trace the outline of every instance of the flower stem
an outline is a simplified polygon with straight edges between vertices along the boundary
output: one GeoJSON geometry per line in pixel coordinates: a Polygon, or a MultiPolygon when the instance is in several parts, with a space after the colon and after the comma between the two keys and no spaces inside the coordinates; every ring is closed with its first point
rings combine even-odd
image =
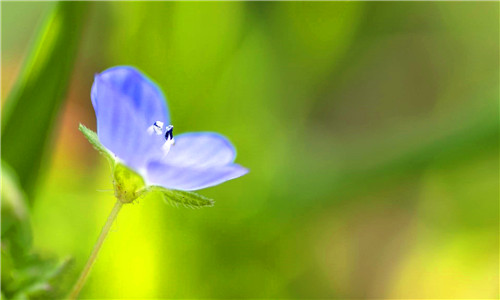
{"type": "Polygon", "coordinates": [[[117,200],[104,226],[89,258],[78,280],[74,286],[70,295],[68,299],[77,299],[77,298],[87,279],[90,271],[96,259],[102,245],[111,227],[123,204],[120,200],[117,200]]]}

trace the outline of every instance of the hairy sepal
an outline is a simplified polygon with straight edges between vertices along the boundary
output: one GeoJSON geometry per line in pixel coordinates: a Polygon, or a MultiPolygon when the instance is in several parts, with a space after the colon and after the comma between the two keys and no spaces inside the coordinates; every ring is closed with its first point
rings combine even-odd
{"type": "Polygon", "coordinates": [[[106,158],[110,164],[111,168],[112,167],[116,164],[116,160],[113,154],[105,147],[101,144],[96,133],[85,126],[81,124],[79,124],[79,129],[83,134],[96,150],[106,158]]]}
{"type": "Polygon", "coordinates": [[[134,171],[118,161],[112,153],[105,147],[100,142],[96,133],[80,123],[79,129],[96,150],[108,160],[113,173],[113,183],[116,197],[123,203],[130,203],[142,195],[145,188],[145,182],[141,175],[138,174],[134,171]]]}
{"type": "Polygon", "coordinates": [[[152,186],[147,190],[156,192],[160,194],[165,202],[175,207],[184,206],[184,207],[194,209],[206,207],[212,207],[214,204],[214,200],[208,198],[193,192],[174,190],[167,189],[160,186],[152,186]]]}

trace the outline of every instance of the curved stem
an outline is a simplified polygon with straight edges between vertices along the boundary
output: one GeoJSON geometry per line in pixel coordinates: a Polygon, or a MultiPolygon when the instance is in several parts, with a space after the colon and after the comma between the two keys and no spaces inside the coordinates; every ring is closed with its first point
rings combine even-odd
{"type": "Polygon", "coordinates": [[[96,259],[100,249],[111,227],[123,204],[120,200],[117,200],[105,224],[89,258],[78,280],[74,286],[70,295],[68,299],[77,299],[80,291],[83,287],[86,281],[90,271],[96,259]]]}

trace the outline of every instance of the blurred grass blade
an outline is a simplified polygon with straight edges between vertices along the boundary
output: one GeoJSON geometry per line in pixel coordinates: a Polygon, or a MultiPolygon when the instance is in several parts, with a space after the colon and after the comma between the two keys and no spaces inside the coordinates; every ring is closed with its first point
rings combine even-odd
{"type": "Polygon", "coordinates": [[[154,186],[149,189],[155,191],[161,193],[163,198],[165,202],[175,207],[181,205],[188,208],[193,208],[211,207],[214,205],[214,201],[201,195],[192,192],[173,190],[166,189],[162,187],[158,186],[154,186]]]}
{"type": "Polygon", "coordinates": [[[45,156],[49,146],[53,128],[67,91],[74,63],[76,59],[79,42],[81,38],[86,13],[89,3],[81,2],[64,2],[56,3],[54,10],[33,45],[23,70],[8,98],[2,113],[2,157],[16,172],[20,180],[21,185],[29,197],[32,193],[41,169],[42,161],[45,156]]]}

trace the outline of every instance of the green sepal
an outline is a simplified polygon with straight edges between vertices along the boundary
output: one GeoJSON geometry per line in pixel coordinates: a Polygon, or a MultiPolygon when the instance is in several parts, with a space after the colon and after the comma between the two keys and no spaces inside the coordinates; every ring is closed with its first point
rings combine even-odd
{"type": "Polygon", "coordinates": [[[117,163],[114,168],[113,172],[115,195],[120,201],[124,203],[128,203],[132,202],[143,194],[146,186],[144,180],[141,175],[138,174],[126,166],[120,163],[117,163]]]}
{"type": "Polygon", "coordinates": [[[115,166],[116,160],[113,154],[108,151],[100,142],[96,133],[85,126],[81,124],[79,124],[79,129],[87,139],[99,153],[106,157],[111,166],[115,166]]]}
{"type": "Polygon", "coordinates": [[[138,174],[126,166],[119,162],[117,160],[113,154],[105,147],[100,142],[96,133],[80,123],[79,129],[96,150],[106,158],[110,164],[113,174],[113,184],[115,192],[115,196],[123,203],[128,203],[132,202],[140,196],[141,196],[145,188],[145,183],[143,178],[138,174]]]}
{"type": "Polygon", "coordinates": [[[152,186],[148,188],[148,191],[152,191],[160,193],[164,201],[169,204],[175,207],[182,206],[193,209],[207,207],[212,207],[214,204],[214,200],[208,198],[193,192],[174,190],[167,189],[160,186],[152,186]]]}

